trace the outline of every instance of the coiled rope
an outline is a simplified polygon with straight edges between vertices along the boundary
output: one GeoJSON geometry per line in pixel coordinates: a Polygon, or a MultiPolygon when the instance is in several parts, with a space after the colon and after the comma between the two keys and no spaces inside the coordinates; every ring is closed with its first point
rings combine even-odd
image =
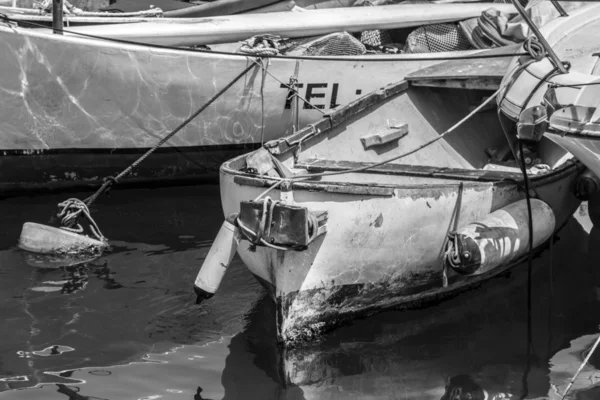
{"type": "Polygon", "coordinates": [[[274,35],[267,34],[261,35],[254,36],[248,39],[243,42],[240,48],[240,52],[248,54],[264,56],[274,56],[280,54],[279,45],[280,40],[281,42],[281,37],[274,35]]]}
{"type": "Polygon", "coordinates": [[[120,179],[127,175],[136,167],[155,151],[170,139],[215,101],[232,86],[252,69],[256,67],[256,63],[251,63],[245,69],[209,100],[155,145],[115,177],[109,176],[103,179],[103,183],[99,189],[93,194],[82,201],[78,199],[72,198],[58,204],[61,209],[57,216],[61,218],[62,229],[80,233],[84,230],[78,223],[78,218],[83,214],[90,223],[90,228],[92,232],[99,240],[106,241],[106,238],[102,235],[89,210],[89,206],[103,193],[107,191],[112,185],[118,183],[120,179]]]}
{"type": "Polygon", "coordinates": [[[57,215],[57,217],[61,218],[61,229],[77,233],[83,233],[84,229],[78,222],[79,217],[83,214],[88,222],[92,234],[99,240],[103,242],[107,241],[106,237],[102,234],[97,224],[91,216],[88,206],[87,204],[76,198],[70,198],[58,204],[61,209],[57,215]]]}

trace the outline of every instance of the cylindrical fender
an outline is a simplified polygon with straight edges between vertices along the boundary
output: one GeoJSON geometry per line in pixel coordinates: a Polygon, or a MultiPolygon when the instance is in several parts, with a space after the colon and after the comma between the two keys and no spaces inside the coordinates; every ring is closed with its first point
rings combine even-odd
{"type": "Polygon", "coordinates": [[[240,237],[239,229],[235,224],[236,213],[235,217],[231,217],[224,221],[206,257],[196,278],[194,286],[194,290],[197,296],[197,305],[204,299],[212,297],[219,287],[224,275],[236,252],[240,237]]]}
{"type": "MultiPolygon", "coordinates": [[[[444,261],[448,266],[458,273],[466,275],[478,275],[505,264],[527,253],[529,249],[528,209],[526,200],[520,200],[493,212],[480,220],[465,226],[452,235],[447,246],[444,261]]],[[[531,198],[531,206],[533,225],[533,248],[535,248],[550,238],[554,231],[555,225],[555,216],[550,206],[541,200],[531,198]]]]}

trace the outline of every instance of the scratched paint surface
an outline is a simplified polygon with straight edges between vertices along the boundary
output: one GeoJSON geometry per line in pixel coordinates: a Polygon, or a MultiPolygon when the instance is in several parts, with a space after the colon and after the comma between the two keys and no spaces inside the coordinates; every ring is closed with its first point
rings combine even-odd
{"type": "MultiPolygon", "coordinates": [[[[120,191],[99,200],[93,212],[105,234],[113,241],[114,250],[97,260],[75,267],[43,270],[14,247],[23,221],[47,222],[62,195],[0,200],[0,333],[0,399],[267,399],[415,399],[442,399],[446,379],[464,375],[489,393],[509,393],[518,398],[527,391],[530,400],[561,392],[581,360],[581,354],[597,336],[600,275],[597,266],[600,259],[600,230],[590,230],[590,221],[580,210],[561,232],[552,256],[547,252],[534,261],[531,316],[532,356],[527,358],[527,265],[515,268],[508,279],[502,276],[442,304],[422,310],[383,313],[338,329],[314,346],[284,352],[275,347],[274,304],[237,258],[216,296],[197,307],[190,285],[222,221],[218,186],[120,191]]],[[[575,384],[579,400],[592,398],[599,373],[593,366],[586,368],[575,384]]]]}
{"type": "MultiPolygon", "coordinates": [[[[38,33],[23,34],[24,30],[0,26],[0,120],[0,150],[26,150],[25,154],[38,150],[73,148],[127,148],[150,147],[228,84],[252,62],[249,58],[146,48],[38,33]]],[[[240,80],[168,143],[173,146],[201,146],[254,143],[282,136],[291,131],[292,106],[286,86],[295,73],[295,61],[272,60],[263,73],[258,66],[240,80]]],[[[300,61],[298,71],[299,94],[312,103],[319,111],[300,104],[299,122],[301,126],[314,121],[331,108],[351,101],[390,82],[400,80],[409,72],[431,64],[431,62],[346,62],[300,61]]]]}

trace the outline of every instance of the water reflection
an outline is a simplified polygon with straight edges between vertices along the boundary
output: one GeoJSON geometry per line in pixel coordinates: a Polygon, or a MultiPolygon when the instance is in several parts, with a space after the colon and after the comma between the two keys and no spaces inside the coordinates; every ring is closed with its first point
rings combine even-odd
{"type": "MultiPolygon", "coordinates": [[[[68,280],[76,272],[82,282],[82,267],[87,275],[87,286],[72,293],[49,293],[54,299],[79,297],[77,302],[61,308],[63,313],[53,312],[53,318],[59,318],[61,327],[69,326],[66,311],[79,307],[94,307],[95,327],[111,326],[110,330],[84,329],[90,341],[64,339],[75,351],[52,354],[61,351],[40,344],[60,345],[56,339],[38,340],[32,348],[45,354],[32,355],[39,371],[48,371],[39,365],[40,360],[63,359],[61,372],[40,375],[35,388],[0,393],[0,398],[57,400],[62,399],[261,399],[426,399],[445,400],[519,398],[558,398],[598,334],[600,292],[600,230],[593,229],[590,234],[573,218],[561,232],[551,251],[546,251],[534,260],[531,290],[531,309],[527,307],[527,265],[523,264],[506,274],[434,307],[421,310],[392,311],[354,322],[327,335],[324,340],[311,346],[284,351],[275,345],[274,304],[258,288],[238,259],[234,263],[218,294],[198,308],[192,304],[189,284],[197,268],[184,271],[157,267],[166,262],[178,265],[195,265],[201,257],[197,248],[163,253],[160,246],[122,244],[121,251],[88,263],[51,270],[36,269],[30,283],[36,287],[50,281],[68,280]],[[143,330],[139,338],[153,352],[142,359],[130,356],[131,363],[112,367],[97,367],[98,362],[87,362],[92,368],[71,367],[63,360],[76,354],[80,361],[83,349],[89,357],[95,357],[116,339],[105,340],[104,334],[123,335],[132,340],[131,330],[143,330]],[[192,343],[208,331],[223,338],[201,346],[188,344],[174,347],[173,343],[192,343]],[[165,337],[173,348],[165,352],[151,349],[148,340],[158,342],[165,337]],[[94,301],[108,303],[104,309],[87,301],[95,293],[94,301]],[[102,317],[101,310],[112,310],[109,318],[102,317]],[[128,271],[125,265],[136,265],[135,271],[128,271]],[[115,318],[124,328],[115,327],[115,318]],[[154,266],[150,269],[139,258],[154,266]]],[[[600,374],[594,366],[600,364],[598,353],[573,386],[572,398],[582,400],[597,398],[600,374]]]]}
{"type": "MultiPolygon", "coordinates": [[[[275,337],[271,327],[263,325],[272,311],[267,304],[253,309],[247,330],[232,339],[223,376],[226,398],[239,398],[240,394],[264,390],[259,379],[243,379],[252,370],[262,370],[271,380],[280,382],[287,398],[315,398],[344,399],[348,398],[453,399],[534,398],[547,396],[551,390],[549,361],[555,353],[569,346],[569,341],[585,333],[597,332],[600,278],[597,269],[600,251],[586,253],[588,235],[576,221],[572,220],[562,231],[551,252],[547,251],[534,261],[533,272],[531,314],[527,308],[527,265],[520,265],[508,275],[486,283],[480,288],[429,309],[386,313],[355,322],[353,326],[342,328],[327,336],[323,342],[309,348],[294,349],[276,354],[267,342],[275,337]]],[[[590,237],[589,248],[600,249],[600,236],[596,230],[590,237]]],[[[268,395],[268,389],[262,398],[281,397],[268,395]]],[[[572,374],[576,370],[569,364],[572,374]]]]}

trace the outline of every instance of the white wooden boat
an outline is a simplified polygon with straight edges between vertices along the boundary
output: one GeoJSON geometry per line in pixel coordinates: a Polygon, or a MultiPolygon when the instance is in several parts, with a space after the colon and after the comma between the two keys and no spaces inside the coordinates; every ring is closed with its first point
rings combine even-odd
{"type": "MultiPolygon", "coordinates": [[[[0,23],[0,121],[0,191],[4,194],[14,190],[95,186],[102,177],[118,173],[154,145],[256,60],[248,55],[193,51],[189,49],[168,49],[52,34],[39,29],[31,30],[0,23]]],[[[293,126],[302,126],[317,121],[323,113],[354,100],[375,89],[402,78],[412,72],[451,57],[476,55],[477,51],[445,53],[292,58],[273,58],[263,62],[267,73],[258,65],[139,167],[123,183],[179,183],[214,177],[221,162],[267,141],[292,133],[293,126]],[[299,102],[297,110],[288,86],[296,78],[298,94],[314,106],[299,102]]],[[[495,76],[496,86],[502,78],[500,73],[495,76]]],[[[507,66],[510,59],[500,58],[507,66]]]]}
{"type": "MultiPolygon", "coordinates": [[[[333,112],[325,118],[292,135],[266,143],[264,148],[224,163],[221,169],[221,195],[224,214],[228,217],[195,282],[198,295],[207,297],[218,288],[224,266],[236,250],[245,264],[270,293],[278,308],[274,317],[280,341],[289,346],[312,339],[345,321],[393,307],[409,307],[435,301],[459,292],[512,267],[527,254],[528,240],[522,173],[516,164],[493,158],[485,153],[501,153],[507,142],[495,110],[479,111],[452,133],[440,139],[440,135],[467,114],[491,91],[448,88],[445,78],[435,88],[429,80],[413,79],[390,85],[333,112]],[[389,161],[404,154],[401,160],[389,161]]],[[[573,190],[582,168],[567,152],[546,138],[536,147],[538,161],[527,169],[536,198],[532,200],[533,236],[532,248],[537,249],[564,224],[580,203],[573,190]]]]}
{"type": "Polygon", "coordinates": [[[457,21],[480,16],[482,12],[492,7],[506,13],[516,13],[512,4],[490,3],[473,3],[471,4],[402,4],[373,7],[355,7],[332,9],[319,9],[304,13],[276,12],[265,14],[244,14],[214,17],[200,20],[188,19],[184,24],[180,22],[174,23],[151,22],[143,24],[121,24],[108,30],[100,26],[82,26],[71,29],[73,32],[152,44],[175,46],[189,46],[236,42],[266,32],[288,38],[323,35],[340,31],[355,32],[377,29],[394,29],[457,21]]]}

